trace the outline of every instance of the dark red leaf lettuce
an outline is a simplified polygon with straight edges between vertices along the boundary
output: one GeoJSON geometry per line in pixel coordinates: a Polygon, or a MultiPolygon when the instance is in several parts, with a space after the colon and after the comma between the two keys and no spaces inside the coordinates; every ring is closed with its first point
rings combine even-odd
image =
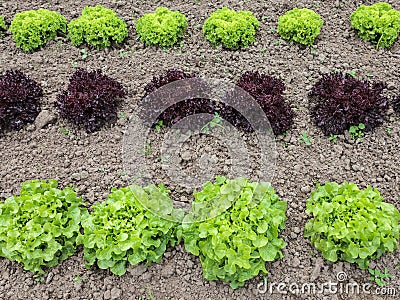
{"type": "Polygon", "coordinates": [[[386,86],[383,82],[370,84],[368,81],[361,81],[354,78],[348,74],[345,75],[339,72],[335,72],[330,74],[325,74],[313,87],[309,95],[312,99],[313,105],[311,109],[311,115],[315,125],[321,128],[325,135],[336,134],[341,134],[348,130],[351,126],[355,126],[361,123],[365,124],[365,130],[369,131],[377,126],[382,124],[384,120],[384,116],[388,109],[388,98],[381,94],[386,86]]]}
{"type": "Polygon", "coordinates": [[[107,76],[102,74],[100,70],[89,72],[80,68],[73,74],[67,89],[57,96],[56,106],[58,109],[60,116],[66,119],[70,122],[78,126],[82,126],[88,132],[93,132],[98,130],[107,122],[117,117],[117,109],[119,102],[119,98],[125,97],[125,92],[121,84],[115,80],[107,76]]]}
{"type": "Polygon", "coordinates": [[[290,128],[293,124],[294,112],[288,103],[283,99],[283,92],[285,88],[284,84],[281,80],[268,75],[262,74],[256,71],[247,71],[237,80],[237,85],[251,95],[259,104],[266,115],[269,121],[275,135],[279,135],[282,134],[290,128]]]}
{"type": "Polygon", "coordinates": [[[34,122],[35,119],[41,110],[39,103],[40,99],[43,95],[42,87],[36,82],[20,71],[16,70],[14,71],[6,71],[5,75],[0,75],[0,130],[9,129],[21,129],[25,124],[34,122]]]}

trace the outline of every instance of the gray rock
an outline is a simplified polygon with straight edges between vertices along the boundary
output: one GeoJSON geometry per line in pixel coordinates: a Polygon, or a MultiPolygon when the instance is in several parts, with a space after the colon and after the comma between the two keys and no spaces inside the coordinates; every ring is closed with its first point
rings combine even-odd
{"type": "Polygon", "coordinates": [[[115,287],[111,289],[111,299],[116,299],[120,298],[120,297],[122,293],[122,292],[119,288],[115,288],[115,287]]]}
{"type": "Polygon", "coordinates": [[[292,266],[294,267],[298,267],[300,264],[301,263],[299,258],[298,257],[294,257],[292,261],[292,266]]]}
{"type": "Polygon", "coordinates": [[[106,300],[111,299],[111,292],[108,290],[104,292],[103,299],[105,299],[106,300]]]}
{"type": "Polygon", "coordinates": [[[42,110],[36,118],[34,124],[37,129],[41,129],[50,124],[52,124],[56,121],[56,117],[51,111],[47,110],[42,110]]]}
{"type": "Polygon", "coordinates": [[[133,268],[129,268],[128,271],[132,276],[137,277],[138,277],[147,271],[147,267],[144,265],[140,264],[133,268]]]}

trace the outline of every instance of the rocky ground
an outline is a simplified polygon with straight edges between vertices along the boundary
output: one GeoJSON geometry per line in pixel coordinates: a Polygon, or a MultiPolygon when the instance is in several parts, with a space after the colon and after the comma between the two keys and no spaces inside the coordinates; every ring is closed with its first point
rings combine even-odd
{"type": "MultiPolygon", "coordinates": [[[[303,229],[308,218],[305,212],[305,201],[316,182],[337,181],[353,181],[362,187],[373,185],[379,189],[387,201],[399,208],[400,178],[399,152],[400,130],[398,116],[390,111],[384,125],[364,137],[360,143],[356,143],[347,136],[339,136],[336,143],[329,141],[312,123],[309,116],[308,92],[321,75],[333,70],[354,71],[357,77],[388,82],[388,89],[384,92],[390,97],[400,93],[400,45],[398,41],[391,49],[376,51],[374,45],[361,41],[350,27],[349,16],[361,3],[372,5],[373,1],[260,1],[139,1],[133,2],[116,0],[100,2],[114,10],[128,22],[131,36],[121,48],[101,51],[88,49],[88,57],[83,59],[79,48],[75,48],[64,38],[58,38],[39,51],[27,55],[17,48],[9,35],[0,40],[0,73],[17,68],[25,72],[42,84],[45,91],[42,106],[44,110],[35,123],[17,132],[8,132],[0,136],[0,198],[4,199],[19,192],[21,182],[32,179],[57,178],[62,186],[72,183],[89,204],[104,200],[111,188],[128,185],[131,178],[124,169],[123,152],[124,134],[129,126],[129,119],[135,116],[137,105],[144,94],[144,87],[153,77],[172,67],[207,78],[219,78],[233,83],[244,71],[253,70],[280,77],[286,84],[285,98],[296,111],[295,125],[287,134],[276,139],[275,175],[271,180],[278,194],[288,202],[288,220],[282,236],[287,243],[283,259],[267,265],[269,283],[303,284],[312,282],[319,286],[329,281],[339,283],[338,272],[346,272],[346,280],[342,282],[370,283],[369,274],[348,263],[327,263],[302,235],[303,229]],[[74,128],[58,117],[53,105],[57,94],[65,88],[76,66],[93,69],[102,69],[104,73],[122,82],[128,93],[120,109],[119,119],[111,126],[93,134],[87,134],[74,128]],[[212,48],[201,33],[201,25],[210,13],[225,4],[235,9],[252,10],[261,23],[256,43],[247,49],[232,51],[212,48]],[[154,47],[145,47],[137,40],[133,25],[134,20],[159,6],[182,11],[188,18],[189,26],[182,45],[164,51],[154,47]],[[282,41],[276,33],[277,17],[295,6],[311,8],[320,14],[325,22],[320,35],[312,49],[282,41]],[[310,147],[298,142],[303,131],[312,138],[310,147]]],[[[243,288],[232,290],[227,283],[204,281],[199,260],[184,251],[183,244],[167,251],[160,264],[132,266],[125,275],[118,277],[97,268],[85,269],[82,248],[75,255],[48,271],[43,277],[35,278],[16,263],[0,258],[0,299],[385,299],[398,299],[400,292],[400,268],[399,251],[385,255],[371,266],[381,269],[387,267],[393,277],[388,286],[398,291],[396,296],[381,296],[372,285],[371,293],[348,294],[344,292],[305,294],[299,295],[263,292],[263,278],[259,277],[249,281],[243,288]]],[[[9,23],[15,13],[29,9],[46,8],[58,11],[69,20],[78,17],[83,7],[100,3],[97,1],[15,1],[5,0],[0,3],[0,13],[9,23]]],[[[197,172],[194,161],[206,150],[217,163],[216,170],[224,170],[225,146],[212,139],[198,137],[183,145],[184,168],[193,174],[197,172]]],[[[186,189],[174,188],[166,175],[162,180],[171,186],[176,198],[190,203],[191,195],[186,189]]],[[[157,156],[153,153],[147,159],[157,165],[157,156]]],[[[399,1],[390,0],[395,9],[400,9],[399,1]]],[[[155,147],[162,136],[152,136],[155,147]]],[[[154,176],[161,173],[152,168],[154,176]]]]}

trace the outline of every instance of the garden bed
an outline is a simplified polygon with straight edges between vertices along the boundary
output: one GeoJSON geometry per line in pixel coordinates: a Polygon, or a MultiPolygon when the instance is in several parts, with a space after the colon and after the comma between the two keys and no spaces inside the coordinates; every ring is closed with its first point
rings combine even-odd
{"type": "MultiPolygon", "coordinates": [[[[153,78],[174,67],[201,77],[223,79],[233,84],[246,71],[256,71],[281,78],[286,87],[284,97],[295,111],[294,125],[286,134],[277,137],[275,171],[271,182],[278,195],[288,203],[286,227],[280,234],[287,244],[283,251],[283,258],[267,265],[269,283],[303,284],[312,282],[318,286],[330,281],[338,283],[337,273],[346,272],[347,282],[370,283],[368,271],[359,269],[355,263],[328,263],[303,235],[304,226],[309,218],[305,212],[306,200],[317,183],[350,181],[364,187],[370,184],[379,189],[386,201],[400,209],[400,154],[398,148],[400,140],[399,116],[390,108],[383,125],[366,134],[358,143],[348,133],[338,136],[336,142],[329,140],[311,120],[308,94],[315,83],[322,75],[335,70],[354,74],[356,78],[387,82],[384,94],[391,99],[400,93],[400,42],[396,41],[392,48],[376,50],[375,45],[361,40],[349,25],[349,16],[361,3],[342,1],[223,1],[216,3],[194,1],[141,1],[133,4],[128,1],[103,1],[102,5],[115,10],[127,23],[130,37],[120,47],[102,50],[87,49],[87,57],[83,58],[82,48],[75,48],[66,38],[58,37],[37,52],[25,53],[16,46],[9,34],[0,40],[0,74],[17,67],[43,86],[41,119],[19,131],[11,131],[0,135],[0,199],[19,193],[21,182],[33,179],[57,179],[62,187],[73,184],[87,203],[93,204],[105,200],[112,187],[124,187],[131,183],[131,177],[124,169],[122,151],[125,131],[129,126],[129,119],[136,116],[139,102],[145,94],[144,88],[153,78]],[[113,124],[93,133],[78,130],[59,117],[54,106],[58,95],[65,89],[77,66],[91,70],[99,69],[122,84],[127,93],[118,112],[118,120],[113,124]],[[252,11],[260,23],[255,43],[244,49],[233,51],[213,47],[204,37],[200,27],[211,12],[224,5],[252,11]],[[188,28],[181,44],[165,50],[155,47],[145,47],[136,37],[133,22],[145,13],[154,11],[159,5],[183,12],[188,17],[188,28]],[[301,46],[282,40],[276,32],[278,17],[295,6],[311,8],[320,14],[324,22],[320,35],[312,47],[301,46]],[[312,139],[310,146],[300,142],[303,132],[312,139]]],[[[244,287],[232,290],[227,283],[204,280],[199,259],[185,251],[182,244],[168,250],[160,263],[130,267],[124,276],[115,276],[109,271],[96,268],[86,269],[82,248],[73,256],[47,271],[44,276],[35,278],[20,265],[4,258],[0,258],[0,299],[84,299],[152,299],[150,294],[156,299],[330,299],[378,299],[386,297],[372,293],[377,286],[373,285],[370,294],[349,295],[344,292],[331,296],[329,292],[294,295],[283,295],[275,289],[272,295],[262,293],[263,276],[259,276],[247,282],[244,287]]],[[[0,4],[0,13],[9,23],[16,12],[32,9],[45,8],[59,12],[69,20],[77,18],[85,6],[99,4],[95,1],[7,1],[0,4]]],[[[182,151],[184,168],[195,176],[198,171],[195,166],[198,156],[206,152],[217,161],[217,169],[223,173],[226,157],[225,148],[218,141],[203,136],[193,139],[182,151]]],[[[146,157],[153,167],[150,171],[157,183],[165,182],[175,200],[188,204],[193,199],[191,190],[174,186],[160,170],[160,160],[155,150],[162,142],[161,137],[166,128],[162,128],[160,133],[151,135],[152,149],[146,157]]],[[[400,260],[398,250],[371,263],[371,267],[382,270],[386,267],[393,278],[387,284],[400,294],[400,260]]],[[[400,9],[398,1],[388,1],[396,9],[400,9]]],[[[251,164],[256,165],[257,158],[254,154],[251,164]]],[[[374,1],[362,1],[372,5],[374,1]]]]}

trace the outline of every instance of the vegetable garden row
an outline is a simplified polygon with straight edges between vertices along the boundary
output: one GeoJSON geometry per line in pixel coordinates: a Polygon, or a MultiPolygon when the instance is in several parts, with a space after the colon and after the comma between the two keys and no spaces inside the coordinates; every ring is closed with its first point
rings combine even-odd
{"type": "MultiPolygon", "coordinates": [[[[174,246],[183,239],[186,250],[200,258],[204,277],[209,280],[222,280],[230,283],[232,288],[240,287],[248,280],[260,274],[267,274],[265,263],[284,257],[281,251],[287,245],[279,235],[280,230],[285,227],[287,203],[279,199],[271,185],[264,182],[252,182],[244,178],[228,179],[217,175],[215,183],[206,182],[200,192],[195,192],[191,210],[186,216],[183,210],[174,208],[168,192],[163,185],[140,187],[135,185],[118,189],[113,188],[107,199],[94,205],[92,213],[88,213],[84,203],[72,186],[60,190],[56,180],[42,181],[35,180],[23,183],[20,195],[11,197],[0,204],[0,255],[23,265],[25,269],[33,272],[44,273],[43,267],[53,267],[61,261],[74,254],[78,245],[83,245],[87,268],[96,263],[99,268],[106,269],[117,275],[124,275],[129,264],[159,262],[168,246],[174,246]]],[[[306,207],[306,213],[313,215],[304,228],[304,236],[310,238],[311,242],[322,254],[325,259],[332,262],[339,260],[355,263],[362,269],[368,268],[370,261],[397,249],[400,235],[400,212],[391,204],[384,202],[378,190],[369,186],[362,191],[353,183],[338,184],[331,182],[312,191],[306,207]]]]}
{"type": "MultiPolygon", "coordinates": [[[[310,113],[315,124],[320,127],[325,135],[330,137],[342,134],[347,130],[352,130],[357,127],[361,136],[363,130],[368,131],[383,123],[385,115],[389,108],[390,99],[383,94],[385,83],[371,83],[354,78],[351,74],[343,74],[338,71],[323,75],[315,84],[309,94],[312,105],[310,113]]],[[[116,119],[119,101],[122,97],[126,97],[122,84],[98,71],[89,72],[79,68],[72,76],[66,90],[57,95],[56,107],[61,117],[66,119],[75,126],[82,127],[88,132],[99,130],[105,123],[116,119]]],[[[4,75],[0,75],[0,130],[13,129],[21,129],[25,124],[33,122],[41,110],[39,101],[43,95],[43,90],[39,84],[20,71],[7,71],[4,75]]],[[[274,135],[284,134],[292,126],[295,113],[283,96],[285,87],[283,81],[277,78],[257,72],[247,71],[239,78],[235,85],[251,95],[261,107],[270,122],[274,135]]],[[[158,118],[164,125],[169,126],[192,114],[204,113],[217,114],[234,125],[240,130],[247,132],[253,131],[252,125],[238,111],[222,102],[218,107],[213,101],[208,99],[188,99],[168,107],[158,118]]],[[[143,99],[163,86],[178,80],[193,78],[196,76],[172,68],[163,75],[154,78],[145,87],[145,95],[143,99]]],[[[395,111],[400,112],[400,95],[393,98],[392,105],[395,111]]],[[[168,99],[169,95],[163,100],[167,103],[174,103],[173,99],[168,99]]]]}
{"type": "MultiPolygon", "coordinates": [[[[96,48],[102,48],[121,43],[128,37],[128,31],[126,23],[112,10],[99,5],[94,7],[86,7],[79,18],[68,23],[65,17],[56,12],[45,9],[33,10],[17,13],[12,21],[9,29],[18,47],[28,52],[38,49],[60,34],[67,34],[73,46],[79,46],[85,43],[96,48]]],[[[222,46],[228,49],[237,49],[248,46],[253,43],[260,24],[256,17],[249,11],[236,11],[224,7],[213,12],[203,25],[203,31],[208,41],[215,46],[222,46]]],[[[395,42],[400,31],[400,11],[393,9],[389,3],[380,2],[370,6],[362,5],[350,15],[351,26],[356,29],[360,37],[375,44],[377,48],[382,47],[388,48],[395,42]]],[[[183,37],[188,24],[186,16],[179,12],[160,7],[153,13],[146,14],[137,20],[135,25],[137,33],[141,41],[147,45],[156,45],[162,47],[169,47],[174,45],[183,37]]],[[[323,23],[322,17],[312,10],[305,8],[300,9],[294,8],[279,17],[277,33],[284,39],[306,45],[312,45],[315,39],[320,33],[323,23]]],[[[3,17],[0,17],[0,32],[5,31],[7,27],[3,17]]]]}

